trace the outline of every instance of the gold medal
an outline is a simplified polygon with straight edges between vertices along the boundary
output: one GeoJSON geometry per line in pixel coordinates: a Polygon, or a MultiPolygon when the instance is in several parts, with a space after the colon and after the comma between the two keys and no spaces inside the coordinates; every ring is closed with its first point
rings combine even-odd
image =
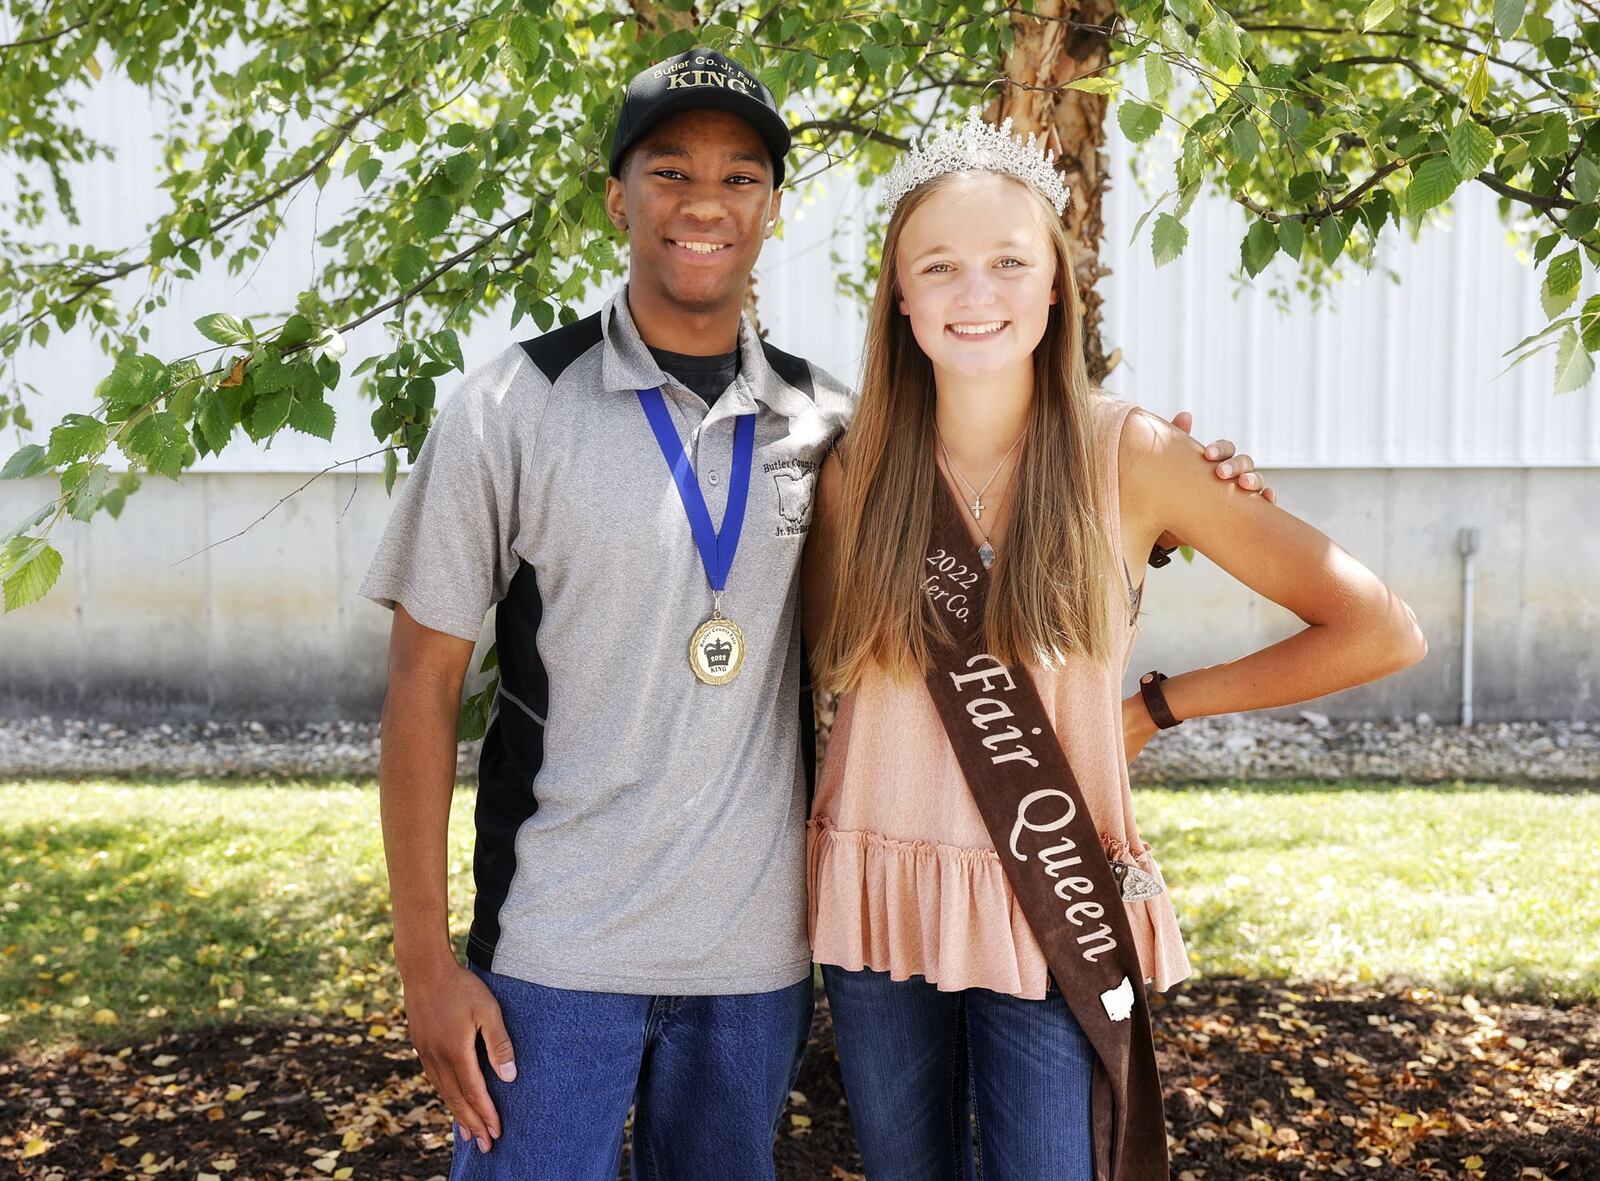
{"type": "Polygon", "coordinates": [[[696,629],[689,646],[689,663],[694,674],[701,682],[711,685],[725,685],[736,677],[744,663],[746,648],[744,636],[737,625],[714,608],[713,615],[696,629]]]}

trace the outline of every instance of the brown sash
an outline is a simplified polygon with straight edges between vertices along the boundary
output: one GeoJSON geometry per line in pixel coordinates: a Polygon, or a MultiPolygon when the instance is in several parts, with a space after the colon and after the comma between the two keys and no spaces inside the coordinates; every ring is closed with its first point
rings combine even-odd
{"type": "Polygon", "coordinates": [[[987,579],[950,491],[941,477],[924,583],[931,609],[944,617],[954,642],[934,648],[927,677],[929,691],[1009,880],[1068,1005],[1096,1052],[1092,1109],[1096,1181],[1166,1181],[1170,1178],[1163,1102],[1144,983],[1119,884],[1102,847],[1098,830],[1031,677],[1015,675],[984,651],[982,621],[987,579]]]}

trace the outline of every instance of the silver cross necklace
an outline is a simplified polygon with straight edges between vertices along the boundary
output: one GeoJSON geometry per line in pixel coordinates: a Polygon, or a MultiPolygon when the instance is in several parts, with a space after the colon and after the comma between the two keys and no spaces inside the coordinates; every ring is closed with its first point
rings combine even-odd
{"type": "Polygon", "coordinates": [[[971,504],[966,505],[984,537],[984,543],[979,549],[979,557],[986,570],[992,565],[995,555],[987,533],[980,523],[985,506],[982,501],[982,495],[994,481],[1026,434],[1026,429],[1020,433],[981,488],[975,488],[965,478],[954,463],[935,423],[936,437],[942,454],[951,472],[973,497],[971,504]]]}

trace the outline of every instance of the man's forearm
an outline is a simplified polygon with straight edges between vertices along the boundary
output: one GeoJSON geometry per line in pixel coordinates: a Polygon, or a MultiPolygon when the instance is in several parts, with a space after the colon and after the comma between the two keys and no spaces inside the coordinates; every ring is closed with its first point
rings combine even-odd
{"type": "Polygon", "coordinates": [[[455,960],[448,933],[448,826],[456,760],[456,725],[461,689],[438,681],[392,675],[383,710],[380,767],[381,816],[394,919],[396,960],[403,977],[455,960]]]}

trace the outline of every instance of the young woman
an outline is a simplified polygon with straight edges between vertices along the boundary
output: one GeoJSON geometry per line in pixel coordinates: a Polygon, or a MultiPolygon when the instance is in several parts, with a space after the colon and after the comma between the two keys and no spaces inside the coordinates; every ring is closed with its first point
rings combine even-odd
{"type": "Polygon", "coordinates": [[[1006,133],[971,120],[907,158],[889,180],[891,208],[853,429],[823,467],[804,563],[804,624],[820,682],[842,694],[808,833],[811,938],[827,984],[847,1097],[870,1181],[988,1177],[1089,1181],[1097,1154],[1114,1178],[1166,1177],[1166,1151],[1143,983],[1165,990],[1189,972],[1170,897],[1133,817],[1127,765],[1162,723],[1295,703],[1388,675],[1421,660],[1427,648],[1411,611],[1366,568],[1310,525],[1213,475],[1194,441],[1162,419],[1090,387],[1082,358],[1079,305],[1061,216],[1067,194],[1045,158],[1006,133]],[[1161,678],[1121,698],[1143,587],[1131,575],[1168,530],[1257,592],[1296,613],[1308,626],[1293,637],[1231,662],[1161,678]]]}

